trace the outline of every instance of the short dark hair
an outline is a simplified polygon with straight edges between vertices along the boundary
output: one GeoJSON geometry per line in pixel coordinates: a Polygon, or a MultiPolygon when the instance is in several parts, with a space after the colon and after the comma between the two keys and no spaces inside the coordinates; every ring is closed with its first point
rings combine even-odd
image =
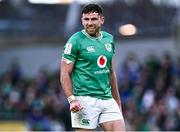
{"type": "Polygon", "coordinates": [[[90,13],[93,12],[91,13],[95,12],[99,14],[99,15],[103,15],[103,9],[100,5],[96,4],[89,4],[85,6],[84,6],[81,13],[84,14],[90,13]]]}

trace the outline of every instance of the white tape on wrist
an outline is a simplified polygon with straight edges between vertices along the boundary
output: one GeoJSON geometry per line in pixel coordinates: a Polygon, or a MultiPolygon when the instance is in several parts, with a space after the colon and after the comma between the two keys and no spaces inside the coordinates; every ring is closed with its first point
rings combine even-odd
{"type": "Polygon", "coordinates": [[[67,99],[69,103],[69,104],[73,101],[77,99],[74,97],[76,96],[72,95],[67,98],[67,99]]]}

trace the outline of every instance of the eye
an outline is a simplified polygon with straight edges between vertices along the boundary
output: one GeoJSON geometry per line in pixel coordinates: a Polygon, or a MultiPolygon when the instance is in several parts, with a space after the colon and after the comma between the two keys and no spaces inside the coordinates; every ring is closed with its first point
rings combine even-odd
{"type": "Polygon", "coordinates": [[[98,18],[93,18],[90,20],[94,21],[99,19],[98,18]]]}
{"type": "Polygon", "coordinates": [[[88,21],[90,19],[88,18],[84,18],[85,21],[88,21]]]}

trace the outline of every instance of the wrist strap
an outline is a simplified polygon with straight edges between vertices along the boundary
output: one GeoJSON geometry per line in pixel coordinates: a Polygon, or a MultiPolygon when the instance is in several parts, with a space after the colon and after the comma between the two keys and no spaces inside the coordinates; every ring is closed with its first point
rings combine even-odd
{"type": "Polygon", "coordinates": [[[69,103],[69,104],[73,101],[77,99],[74,97],[76,96],[72,95],[67,98],[67,99],[69,103]]]}

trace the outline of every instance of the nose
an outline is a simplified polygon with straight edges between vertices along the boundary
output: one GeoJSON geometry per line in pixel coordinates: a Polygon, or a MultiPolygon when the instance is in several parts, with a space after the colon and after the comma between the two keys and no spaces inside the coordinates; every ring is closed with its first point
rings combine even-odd
{"type": "Polygon", "coordinates": [[[92,25],[92,20],[89,20],[88,23],[88,25],[92,25]]]}

